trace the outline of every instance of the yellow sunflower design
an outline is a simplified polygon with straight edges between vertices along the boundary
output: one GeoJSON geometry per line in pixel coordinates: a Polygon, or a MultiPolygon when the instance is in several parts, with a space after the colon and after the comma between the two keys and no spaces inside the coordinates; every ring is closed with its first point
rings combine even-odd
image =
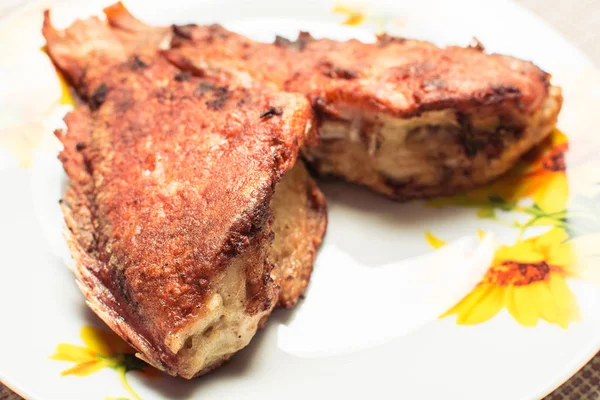
{"type": "Polygon", "coordinates": [[[127,373],[131,371],[142,371],[148,376],[153,376],[156,372],[144,362],[135,356],[135,351],[117,335],[108,330],[94,328],[90,326],[84,326],[79,333],[84,346],[62,343],[57,346],[55,352],[50,358],[54,360],[74,362],[75,365],[63,371],[61,375],[87,376],[106,368],[114,369],[118,374],[122,385],[133,399],[139,400],[140,398],[127,381],[127,373]]]}
{"type": "MultiPolygon", "coordinates": [[[[491,184],[464,194],[428,202],[429,206],[439,207],[449,205],[478,208],[477,217],[496,219],[499,223],[519,229],[513,245],[502,245],[497,250],[491,266],[476,288],[442,316],[456,315],[457,324],[468,325],[478,324],[490,320],[504,308],[522,326],[533,327],[541,320],[566,328],[581,317],[577,301],[567,281],[573,278],[600,285],[600,273],[596,267],[600,254],[597,250],[600,223],[597,194],[600,190],[598,179],[586,179],[575,186],[575,192],[570,198],[566,171],[565,154],[569,148],[567,137],[556,129],[546,140],[522,158],[512,170],[491,184]],[[508,224],[496,217],[496,209],[526,218],[508,224]],[[551,226],[547,232],[538,236],[526,235],[533,226],[539,231],[539,226],[551,226]]],[[[444,241],[427,232],[425,239],[434,248],[444,245],[444,241]]],[[[582,166],[586,170],[592,168],[587,164],[582,166]]]]}
{"type": "Polygon", "coordinates": [[[391,17],[386,14],[382,14],[381,11],[374,8],[372,3],[361,1],[354,1],[350,2],[335,2],[331,10],[332,13],[341,15],[345,18],[341,22],[342,25],[351,26],[356,26],[365,24],[373,27],[381,34],[386,32],[386,28],[393,27],[399,27],[405,24],[401,19],[391,17]]]}
{"type": "MultiPolygon", "coordinates": [[[[488,321],[505,307],[512,317],[523,326],[535,327],[540,319],[567,328],[570,323],[580,319],[579,307],[573,294],[566,281],[570,278],[579,278],[575,268],[574,251],[566,231],[554,228],[544,234],[522,241],[511,246],[503,245],[497,249],[491,266],[485,276],[475,289],[441,317],[455,314],[457,323],[463,325],[473,325],[488,321]]],[[[436,247],[443,244],[443,241],[428,233],[428,242],[436,247]]]]}

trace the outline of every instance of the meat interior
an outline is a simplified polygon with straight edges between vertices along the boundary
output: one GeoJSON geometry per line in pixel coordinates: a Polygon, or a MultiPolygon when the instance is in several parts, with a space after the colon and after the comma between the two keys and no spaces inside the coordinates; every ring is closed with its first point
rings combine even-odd
{"type": "Polygon", "coordinates": [[[273,226],[274,238],[269,257],[269,261],[273,264],[272,277],[274,281],[280,288],[279,301],[278,305],[287,308],[294,306],[304,293],[309,281],[317,251],[325,233],[327,222],[326,205],[325,198],[300,159],[277,186],[271,203],[274,216],[273,226]]]}
{"type": "Polygon", "coordinates": [[[541,109],[529,115],[523,114],[515,107],[496,108],[478,108],[469,113],[460,113],[451,108],[439,111],[431,111],[412,118],[398,118],[383,114],[369,114],[349,108],[342,112],[342,117],[330,118],[325,114],[320,125],[321,143],[320,147],[304,149],[306,158],[320,174],[339,176],[349,181],[367,186],[380,193],[399,200],[452,194],[460,190],[485,183],[507,171],[519,157],[546,137],[553,129],[562,101],[560,88],[552,87],[541,109]]]}
{"type": "Polygon", "coordinates": [[[287,308],[292,307],[304,293],[309,281],[317,251],[325,232],[327,222],[325,198],[304,166],[303,162],[299,160],[277,185],[271,204],[273,219],[272,223],[266,226],[260,234],[262,245],[256,246],[234,261],[217,281],[215,293],[207,302],[207,313],[192,327],[178,336],[178,344],[172,348],[182,359],[182,370],[190,372],[191,376],[206,364],[211,368],[201,370],[196,376],[204,374],[217,367],[230,358],[234,353],[248,344],[256,331],[266,320],[270,312],[256,314],[253,318],[249,318],[245,306],[246,300],[245,275],[249,265],[269,262],[273,267],[271,275],[274,282],[280,287],[278,305],[287,308]],[[271,230],[274,235],[272,246],[270,242],[271,230]]]}
{"type": "Polygon", "coordinates": [[[202,305],[206,312],[195,320],[196,322],[178,333],[169,337],[170,348],[179,358],[179,375],[185,378],[190,378],[203,375],[220,366],[235,353],[247,345],[270,313],[276,301],[270,300],[277,295],[277,288],[270,283],[271,297],[264,300],[269,303],[264,311],[253,312],[247,309],[248,297],[248,271],[258,271],[271,267],[267,260],[270,248],[271,226],[267,223],[257,236],[256,245],[236,258],[213,283],[214,289],[212,296],[202,305]]]}

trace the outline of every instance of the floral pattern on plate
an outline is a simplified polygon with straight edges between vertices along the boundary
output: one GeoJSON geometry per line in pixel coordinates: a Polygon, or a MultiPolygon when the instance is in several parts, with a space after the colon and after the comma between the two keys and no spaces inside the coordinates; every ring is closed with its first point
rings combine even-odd
{"type": "MultiPolygon", "coordinates": [[[[590,257],[594,257],[591,245],[594,235],[590,231],[590,224],[581,224],[577,217],[587,220],[594,215],[593,210],[589,210],[575,197],[570,200],[566,170],[565,155],[568,149],[568,138],[556,129],[544,142],[526,155],[505,175],[491,184],[464,194],[430,201],[427,206],[436,207],[453,206],[478,208],[477,217],[485,219],[491,219],[506,225],[506,218],[497,217],[497,211],[526,214],[528,218],[523,222],[516,221],[509,225],[518,229],[517,239],[513,245],[501,245],[496,251],[493,262],[485,276],[475,289],[441,317],[456,314],[458,325],[473,325],[488,321],[505,308],[519,324],[529,327],[536,326],[540,319],[567,329],[569,324],[581,318],[577,301],[567,282],[568,279],[579,279],[599,283],[598,278],[589,273],[590,257]],[[527,229],[541,226],[551,226],[546,232],[524,239],[527,229]]],[[[426,231],[426,240],[434,248],[443,246],[445,241],[426,231]]]]}
{"type": "Polygon", "coordinates": [[[81,376],[87,376],[106,368],[114,369],[118,374],[122,385],[132,398],[137,400],[141,399],[130,385],[127,379],[127,373],[131,371],[139,371],[149,376],[155,375],[156,371],[150,367],[143,361],[135,356],[135,351],[117,335],[111,331],[104,329],[99,329],[89,326],[84,326],[80,331],[80,337],[85,346],[62,343],[57,346],[55,352],[50,358],[54,360],[74,362],[75,365],[63,371],[62,376],[72,375],[81,376]]]}

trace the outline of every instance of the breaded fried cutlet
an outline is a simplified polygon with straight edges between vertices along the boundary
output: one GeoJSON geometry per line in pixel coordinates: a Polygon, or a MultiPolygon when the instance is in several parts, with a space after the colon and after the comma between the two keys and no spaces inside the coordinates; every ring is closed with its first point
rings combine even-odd
{"type": "MultiPolygon", "coordinates": [[[[120,4],[107,9],[108,24],[97,18],[78,21],[62,32],[53,28],[47,11],[42,29],[51,59],[78,91],[85,103],[66,116],[67,130],[55,132],[65,147],[59,156],[70,181],[62,205],[68,230],[67,240],[76,264],[73,271],[89,306],[105,323],[138,351],[138,356],[170,374],[192,379],[217,367],[246,345],[279,300],[279,289],[270,259],[281,264],[282,271],[298,271],[302,293],[314,254],[324,232],[324,200],[301,164],[294,168],[300,147],[314,138],[313,110],[304,96],[273,91],[253,82],[219,77],[197,77],[174,66],[159,50],[160,43],[171,35],[169,29],[147,27],[126,13],[120,4]],[[273,233],[296,234],[292,242],[308,249],[297,263],[287,260],[287,253],[273,252],[273,233]],[[287,204],[287,186],[306,195],[292,198],[299,205],[289,212],[273,209],[287,204]]],[[[284,250],[290,246],[283,237],[274,238],[284,250]]],[[[293,293],[285,299],[287,306],[295,301],[293,293]]]]}
{"type": "Polygon", "coordinates": [[[307,96],[318,116],[321,143],[318,147],[305,149],[305,158],[319,174],[338,176],[398,200],[447,195],[489,182],[512,167],[518,158],[549,135],[555,124],[562,104],[561,89],[550,84],[550,76],[531,63],[507,56],[484,53],[482,46],[439,48],[430,43],[380,34],[374,43],[364,43],[357,40],[341,41],[314,38],[303,32],[294,42],[279,37],[273,44],[259,43],[215,25],[209,26],[175,26],[172,44],[179,52],[183,69],[187,65],[199,70],[241,71],[240,75],[254,78],[285,91],[301,93],[307,96]]]}

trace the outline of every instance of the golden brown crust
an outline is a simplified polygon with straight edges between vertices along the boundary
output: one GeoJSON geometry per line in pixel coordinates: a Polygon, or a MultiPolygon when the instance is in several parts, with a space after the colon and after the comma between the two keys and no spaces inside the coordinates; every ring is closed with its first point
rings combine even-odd
{"type": "Polygon", "coordinates": [[[450,108],[460,111],[465,111],[473,107],[497,105],[512,102],[526,113],[538,108],[546,95],[549,83],[549,76],[534,65],[508,56],[486,54],[476,49],[456,47],[439,48],[426,42],[380,36],[375,44],[365,44],[355,40],[344,42],[323,39],[310,41],[298,53],[314,62],[305,67],[287,83],[287,88],[319,97],[323,111],[337,110],[337,104],[348,104],[366,111],[381,112],[403,118],[416,116],[426,111],[450,108]]]}
{"type": "Polygon", "coordinates": [[[439,48],[430,43],[383,35],[374,43],[362,43],[356,40],[342,42],[326,39],[315,40],[307,33],[301,33],[296,41],[277,38],[274,44],[257,43],[217,26],[188,26],[176,30],[172,44],[189,65],[203,64],[206,74],[236,70],[285,90],[302,93],[308,97],[319,118],[320,146],[305,149],[306,158],[317,173],[340,176],[349,181],[365,185],[378,192],[399,200],[448,194],[488,182],[510,168],[521,155],[548,135],[555,123],[562,103],[560,89],[549,85],[550,76],[531,63],[503,55],[485,54],[480,46],[439,48]]]}
{"type": "Polygon", "coordinates": [[[192,58],[197,58],[214,67],[235,68],[245,71],[258,80],[270,82],[289,91],[304,93],[310,98],[315,108],[335,117],[347,106],[365,111],[383,113],[405,118],[419,115],[423,112],[448,108],[466,110],[475,107],[512,103],[527,113],[539,108],[548,91],[550,76],[531,63],[507,56],[483,53],[479,48],[446,47],[440,48],[426,42],[381,35],[375,43],[365,43],[355,40],[343,42],[326,39],[315,40],[304,32],[293,42],[278,38],[274,45],[254,42],[216,25],[208,26],[188,26],[175,30],[173,45],[192,58]]]}
{"type": "Polygon", "coordinates": [[[270,277],[270,264],[265,260],[272,237],[269,226],[272,216],[270,205],[276,183],[295,162],[313,112],[304,97],[247,87],[224,80],[198,78],[178,69],[158,53],[154,42],[148,43],[148,29],[128,31],[116,22],[112,28],[95,18],[77,22],[64,32],[53,30],[47,13],[43,29],[51,59],[77,86],[78,91],[87,98],[89,109],[80,108],[67,117],[68,132],[57,132],[65,147],[60,157],[72,183],[65,197],[64,209],[79,282],[93,309],[114,329],[142,353],[145,359],[170,373],[189,377],[198,372],[182,366],[173,349],[178,348],[178,332],[190,331],[190,324],[208,312],[207,300],[215,293],[217,283],[232,264],[241,265],[247,256],[244,313],[258,318],[246,328],[255,331],[259,319],[273,307],[277,293],[270,277]],[[279,111],[267,116],[262,115],[272,108],[279,111]]]}

